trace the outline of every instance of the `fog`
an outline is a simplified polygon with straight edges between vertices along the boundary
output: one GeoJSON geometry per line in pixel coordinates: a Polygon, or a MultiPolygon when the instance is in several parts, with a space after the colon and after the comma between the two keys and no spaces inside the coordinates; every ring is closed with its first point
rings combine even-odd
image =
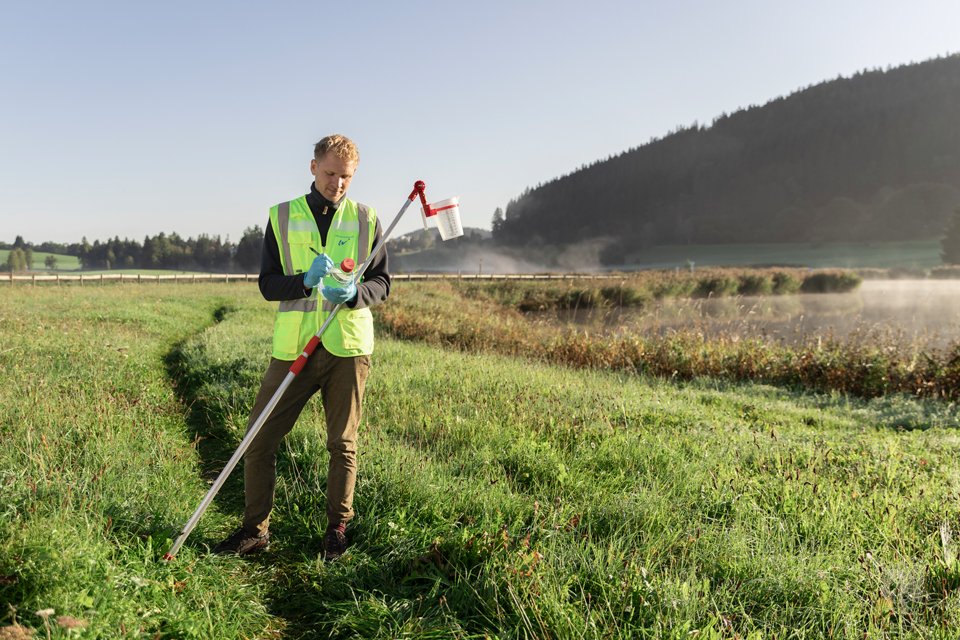
{"type": "Polygon", "coordinates": [[[560,314],[559,320],[616,334],[661,334],[689,328],[711,336],[725,335],[737,338],[761,337],[784,344],[795,344],[812,339],[834,338],[855,341],[894,343],[909,349],[925,349],[942,348],[960,340],[960,281],[940,280],[866,280],[856,291],[845,294],[805,294],[753,297],[745,296],[709,299],[668,299],[641,309],[576,311],[560,314]]]}
{"type": "Polygon", "coordinates": [[[435,249],[417,254],[401,254],[390,257],[391,264],[397,264],[396,273],[422,273],[509,274],[557,273],[584,273],[599,272],[603,270],[599,257],[600,252],[609,243],[609,239],[593,239],[573,245],[514,248],[492,248],[488,246],[465,243],[456,247],[441,244],[435,249]]]}

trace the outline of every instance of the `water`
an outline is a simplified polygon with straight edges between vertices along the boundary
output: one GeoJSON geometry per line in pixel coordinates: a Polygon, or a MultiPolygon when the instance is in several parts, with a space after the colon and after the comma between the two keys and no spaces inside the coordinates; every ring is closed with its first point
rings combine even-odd
{"type": "Polygon", "coordinates": [[[338,283],[341,287],[346,285],[353,280],[353,275],[352,271],[343,271],[337,267],[333,267],[325,274],[330,277],[338,283]]]}
{"type": "Polygon", "coordinates": [[[800,294],[784,296],[745,296],[709,299],[668,299],[641,309],[607,310],[581,310],[559,313],[559,321],[616,335],[631,334],[646,335],[667,333],[679,330],[696,330],[712,337],[723,335],[737,339],[758,337],[785,344],[795,344],[817,339],[834,338],[853,341],[890,342],[913,349],[943,348],[954,342],[960,342],[960,282],[945,280],[866,280],[856,291],[845,294],[800,294]]]}

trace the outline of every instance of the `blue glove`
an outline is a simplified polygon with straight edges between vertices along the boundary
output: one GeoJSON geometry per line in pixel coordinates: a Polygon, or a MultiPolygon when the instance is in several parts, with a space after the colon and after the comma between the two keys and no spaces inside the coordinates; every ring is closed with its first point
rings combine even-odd
{"type": "Polygon", "coordinates": [[[346,303],[352,300],[356,297],[357,293],[356,285],[352,282],[342,287],[324,286],[321,291],[322,296],[327,300],[336,304],[341,304],[346,303]]]}
{"type": "Polygon", "coordinates": [[[329,271],[333,266],[333,261],[325,254],[319,254],[313,261],[303,280],[304,286],[312,289],[317,286],[321,280],[329,271]]]}

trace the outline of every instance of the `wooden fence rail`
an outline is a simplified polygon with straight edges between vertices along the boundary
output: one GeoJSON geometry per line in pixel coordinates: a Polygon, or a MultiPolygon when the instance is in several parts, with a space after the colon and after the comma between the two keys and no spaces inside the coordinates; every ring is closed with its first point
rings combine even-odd
{"type": "Polygon", "coordinates": [[[122,282],[143,284],[167,282],[180,283],[205,282],[245,282],[257,280],[258,274],[75,274],[31,274],[25,275],[7,274],[7,277],[0,277],[0,282],[6,281],[12,283],[28,283],[34,285],[38,283],[54,283],[58,285],[62,283],[97,284],[122,282]]]}
{"type": "MultiPolygon", "coordinates": [[[[57,285],[70,283],[87,284],[124,283],[150,284],[171,283],[220,282],[257,282],[259,274],[75,274],[36,274],[18,275],[10,273],[0,277],[0,282],[37,284],[52,283],[57,285]]],[[[447,273],[445,274],[392,274],[392,279],[396,281],[423,280],[548,280],[624,278],[623,274],[608,273],[604,274],[551,273],[547,274],[483,274],[447,273]]]]}

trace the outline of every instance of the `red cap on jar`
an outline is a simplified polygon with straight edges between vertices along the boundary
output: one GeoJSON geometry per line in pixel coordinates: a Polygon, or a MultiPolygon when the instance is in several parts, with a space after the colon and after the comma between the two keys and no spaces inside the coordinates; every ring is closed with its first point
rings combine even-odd
{"type": "Polygon", "coordinates": [[[340,265],[341,270],[345,273],[351,273],[355,267],[355,261],[351,258],[345,258],[340,265]]]}

